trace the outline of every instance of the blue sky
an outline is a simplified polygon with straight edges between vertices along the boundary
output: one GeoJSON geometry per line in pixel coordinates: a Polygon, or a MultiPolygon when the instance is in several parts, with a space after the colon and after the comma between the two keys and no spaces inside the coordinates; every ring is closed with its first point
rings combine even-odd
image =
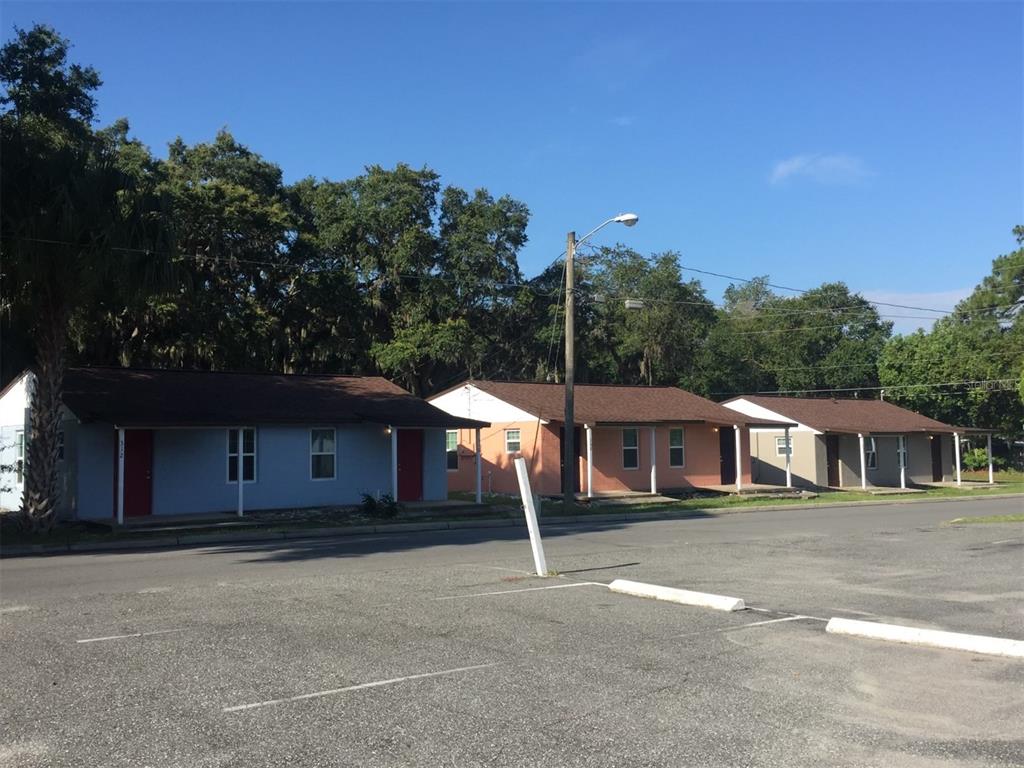
{"type": "MultiPolygon", "coordinates": [[[[431,166],[445,182],[515,196],[533,212],[521,266],[529,276],[557,257],[569,228],[581,233],[622,210],[642,217],[635,229],[604,230],[598,243],[623,242],[643,252],[680,251],[683,265],[741,276],[768,274],[779,284],[804,288],[839,279],[873,299],[948,308],[989,272],[991,259],[1014,248],[1010,229],[1024,220],[1023,7],[1020,3],[768,3],[586,4],[80,3],[3,3],[4,39],[15,25],[49,22],[74,42],[73,58],[101,71],[100,122],[127,115],[136,135],[160,155],[177,135],[189,142],[209,140],[221,126],[283,168],[286,177],[350,178],[368,164],[431,166]]],[[[710,295],[717,300],[728,281],[702,277],[710,295]]],[[[898,330],[913,328],[917,321],[899,321],[898,330]]]]}

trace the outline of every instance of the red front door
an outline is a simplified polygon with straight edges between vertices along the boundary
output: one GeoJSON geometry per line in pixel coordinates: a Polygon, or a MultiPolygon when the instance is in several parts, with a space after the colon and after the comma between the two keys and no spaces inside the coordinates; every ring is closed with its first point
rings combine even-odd
{"type": "Polygon", "coordinates": [[[149,430],[134,430],[130,429],[125,431],[125,463],[124,493],[125,515],[129,517],[149,516],[152,512],[152,475],[153,453],[153,432],[149,430]]]}
{"type": "Polygon", "coordinates": [[[416,429],[399,429],[397,439],[397,461],[398,501],[417,501],[422,499],[423,493],[423,431],[416,429]]]}

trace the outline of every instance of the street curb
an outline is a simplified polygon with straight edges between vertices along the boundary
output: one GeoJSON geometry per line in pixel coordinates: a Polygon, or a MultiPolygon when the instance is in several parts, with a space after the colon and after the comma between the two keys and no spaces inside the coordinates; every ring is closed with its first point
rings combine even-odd
{"type": "Polygon", "coordinates": [[[854,636],[864,638],[953,650],[965,651],[982,654],[1024,659],[1024,641],[1012,639],[909,627],[898,625],[832,617],[826,626],[826,633],[854,636]]]}
{"type": "MultiPolygon", "coordinates": [[[[400,523],[286,530],[207,534],[195,534],[115,541],[70,543],[59,545],[26,545],[0,548],[0,559],[26,556],[140,550],[253,542],[297,540],[307,538],[340,538],[370,534],[407,533],[515,527],[526,528],[525,520],[510,518],[482,518],[478,520],[461,520],[445,522],[400,523]]],[[[958,503],[983,499],[999,499],[1024,498],[1024,493],[977,496],[902,499],[870,500],[827,503],[748,506],[734,509],[723,508],[627,512],[540,517],[541,528],[549,526],[584,526],[598,524],[705,518],[750,512],[824,509],[832,508],[948,502],[958,503]]]]}

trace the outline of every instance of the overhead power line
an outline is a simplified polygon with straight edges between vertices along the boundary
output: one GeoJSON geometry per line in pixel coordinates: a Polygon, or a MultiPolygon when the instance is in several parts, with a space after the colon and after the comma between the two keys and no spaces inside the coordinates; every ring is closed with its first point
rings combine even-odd
{"type": "MultiPolygon", "coordinates": [[[[1017,380],[1008,378],[1006,379],[993,379],[951,382],[880,386],[851,387],[820,389],[802,389],[774,390],[750,392],[714,392],[711,396],[773,395],[851,392],[864,391],[886,391],[906,389],[947,387],[970,387],[982,385],[997,384],[1004,385],[1015,384],[1017,380]]],[[[1006,387],[998,387],[1002,389],[1006,387]]]]}
{"type": "MultiPolygon", "coordinates": [[[[232,256],[214,256],[202,254],[172,253],[160,250],[109,245],[109,250],[121,253],[132,253],[145,256],[160,256],[173,260],[190,260],[205,264],[224,262],[262,267],[279,270],[291,270],[312,274],[332,273],[336,269],[329,267],[315,267],[308,264],[255,259],[232,256]]],[[[1004,305],[994,305],[962,311],[929,308],[865,299],[866,304],[949,315],[954,314],[969,315],[1024,306],[1024,300],[1004,305]]],[[[804,314],[818,314],[863,309],[863,305],[844,305],[846,306],[798,309],[767,307],[757,309],[750,317],[771,317],[804,314]]],[[[552,297],[559,296],[562,289],[561,285],[555,290],[543,290],[527,281],[489,281],[484,284],[490,287],[527,290],[541,296],[552,297]]],[[[650,297],[641,299],[646,303],[687,306],[702,306],[722,310],[729,309],[708,300],[684,300],[650,297]]],[[[4,239],[77,248],[83,245],[74,242],[4,234],[4,239]]],[[[457,278],[431,273],[396,273],[396,277],[414,280],[430,280],[448,282],[458,282],[457,278]]],[[[681,270],[747,283],[758,282],[752,278],[746,278],[680,265],[681,270]]],[[[923,316],[878,313],[878,317],[893,319],[913,319],[936,320],[940,318],[929,315],[923,316]]],[[[804,294],[811,291],[765,282],[767,287],[804,294]]],[[[639,298],[635,295],[603,294],[605,299],[625,300],[639,298]]],[[[564,257],[564,251],[547,266],[552,266],[564,257]]],[[[772,330],[764,333],[773,333],[778,331],[772,330]]]]}

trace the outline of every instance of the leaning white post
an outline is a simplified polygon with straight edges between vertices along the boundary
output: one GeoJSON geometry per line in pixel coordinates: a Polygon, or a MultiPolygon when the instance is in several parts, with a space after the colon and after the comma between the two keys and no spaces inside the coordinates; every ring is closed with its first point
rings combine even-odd
{"type": "Polygon", "coordinates": [[[858,433],[860,458],[860,464],[861,484],[862,490],[867,490],[867,473],[865,447],[865,438],[863,433],[858,433]]]}
{"type": "Polygon", "coordinates": [[[593,433],[591,425],[585,424],[586,446],[587,476],[587,499],[593,498],[593,433]]]}
{"type": "Polygon", "coordinates": [[[906,489],[906,461],[907,457],[906,450],[906,435],[899,435],[898,439],[900,471],[900,485],[901,489],[906,489]]]}
{"type": "Polygon", "coordinates": [[[117,495],[117,519],[118,525],[123,525],[125,516],[124,507],[124,497],[125,449],[125,428],[118,428],[118,472],[117,495]]]}
{"type": "Polygon", "coordinates": [[[475,477],[476,489],[475,500],[477,504],[482,504],[482,484],[481,437],[481,432],[480,428],[475,428],[475,477]]]}
{"type": "Polygon", "coordinates": [[[994,484],[994,467],[993,462],[992,439],[991,432],[987,436],[987,446],[988,468],[988,481],[990,485],[994,484]]]}
{"type": "Polygon", "coordinates": [[[651,464],[650,473],[651,495],[657,495],[657,479],[656,456],[656,427],[652,426],[650,429],[650,462],[651,464]]]}
{"type": "Polygon", "coordinates": [[[390,433],[391,465],[390,470],[391,478],[391,494],[392,500],[397,501],[398,497],[398,476],[397,461],[398,457],[397,428],[393,426],[388,427],[390,433]]]}
{"type": "Polygon", "coordinates": [[[737,491],[742,491],[742,467],[741,438],[740,425],[734,425],[735,445],[735,451],[736,457],[735,461],[736,475],[736,487],[737,491]]]}
{"type": "Polygon", "coordinates": [[[536,513],[535,503],[530,484],[525,458],[520,457],[515,459],[515,464],[522,501],[531,542],[536,572],[538,576],[547,576],[548,573],[536,513]]]}
{"type": "Polygon", "coordinates": [[[243,457],[244,449],[244,444],[243,440],[244,434],[244,429],[240,427],[236,430],[237,442],[237,453],[236,460],[238,485],[237,496],[237,517],[243,517],[244,513],[243,495],[244,491],[243,457]]]}
{"type": "Polygon", "coordinates": [[[960,435],[958,432],[954,432],[954,456],[955,470],[956,484],[959,488],[962,484],[960,458],[961,452],[960,439],[960,435]]]}
{"type": "Polygon", "coordinates": [[[792,488],[791,462],[792,454],[792,447],[790,431],[790,427],[785,427],[784,430],[786,450],[785,468],[786,472],[786,488],[792,488]]]}

